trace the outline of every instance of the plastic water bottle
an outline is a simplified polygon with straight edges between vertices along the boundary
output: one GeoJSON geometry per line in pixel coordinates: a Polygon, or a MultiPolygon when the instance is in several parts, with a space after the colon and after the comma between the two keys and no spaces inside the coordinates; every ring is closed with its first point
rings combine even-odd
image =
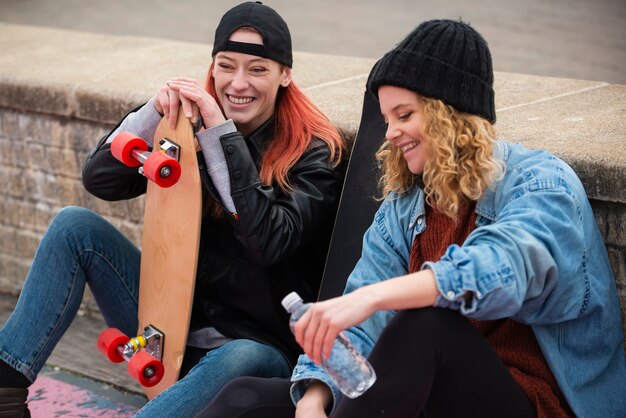
{"type": "MultiPolygon", "coordinates": [[[[375,373],[372,367],[365,357],[358,351],[347,337],[341,332],[334,341],[330,357],[326,360],[322,357],[322,365],[330,377],[340,390],[344,394],[350,398],[356,398],[365,392],[368,388],[372,386],[376,379],[375,373]]],[[[283,307],[291,314],[290,321],[290,326],[293,332],[294,323],[311,307],[310,303],[304,304],[303,301],[296,292],[290,292],[282,301],[283,307]]]]}

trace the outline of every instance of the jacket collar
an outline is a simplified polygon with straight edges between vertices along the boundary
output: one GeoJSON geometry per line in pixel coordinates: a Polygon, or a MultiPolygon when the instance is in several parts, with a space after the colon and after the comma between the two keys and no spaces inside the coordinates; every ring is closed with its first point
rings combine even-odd
{"type": "MultiPolygon", "coordinates": [[[[486,190],[482,198],[476,203],[476,212],[480,215],[488,219],[493,222],[496,218],[496,207],[497,189],[500,182],[497,182],[494,187],[486,190]]],[[[502,164],[504,169],[506,169],[506,162],[508,159],[510,152],[506,142],[502,141],[495,141],[493,149],[493,153],[496,160],[502,164]]]]}
{"type": "Polygon", "coordinates": [[[254,151],[256,155],[255,157],[258,158],[262,155],[267,148],[269,144],[274,137],[275,129],[275,118],[276,117],[272,116],[258,128],[250,134],[245,137],[245,139],[248,144],[254,151]]]}
{"type": "MultiPolygon", "coordinates": [[[[482,197],[476,204],[476,213],[481,216],[488,219],[493,223],[496,219],[496,203],[498,183],[492,188],[487,189],[482,197]]],[[[418,198],[413,200],[413,206],[410,217],[410,228],[413,228],[419,220],[425,213],[425,198],[421,181],[415,184],[409,194],[417,194],[418,198]]],[[[506,166],[506,162],[509,157],[510,151],[506,142],[502,141],[496,141],[493,148],[493,152],[496,159],[506,166]]]]}

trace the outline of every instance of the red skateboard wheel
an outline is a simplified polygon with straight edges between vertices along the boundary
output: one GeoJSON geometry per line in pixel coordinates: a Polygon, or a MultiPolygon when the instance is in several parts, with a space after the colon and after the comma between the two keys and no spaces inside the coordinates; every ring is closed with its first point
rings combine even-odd
{"type": "Polygon", "coordinates": [[[124,358],[117,352],[117,347],[125,345],[128,342],[129,338],[119,330],[115,328],[108,328],[100,334],[97,340],[97,347],[100,352],[106,356],[108,360],[115,363],[119,363],[124,361],[124,358]]]}
{"type": "Polygon", "coordinates": [[[164,374],[164,367],[162,363],[145,351],[138,351],[130,360],[128,366],[128,373],[143,386],[150,387],[154,386],[160,382],[164,374]]]}
{"type": "Polygon", "coordinates": [[[144,175],[159,186],[163,188],[167,188],[176,184],[180,177],[181,173],[181,168],[179,162],[163,152],[152,152],[148,157],[144,163],[144,175]]]}
{"type": "Polygon", "coordinates": [[[140,151],[148,151],[148,145],[145,140],[142,139],[127,131],[123,131],[116,135],[111,144],[111,152],[115,158],[122,162],[127,166],[132,167],[136,167],[140,165],[140,161],[134,158],[131,153],[133,149],[137,149],[140,151]]]}

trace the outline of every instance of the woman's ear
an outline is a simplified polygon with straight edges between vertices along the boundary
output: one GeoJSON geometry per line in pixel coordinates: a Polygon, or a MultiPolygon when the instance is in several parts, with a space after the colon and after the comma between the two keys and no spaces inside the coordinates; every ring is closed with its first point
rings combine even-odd
{"type": "Polygon", "coordinates": [[[292,69],[286,66],[282,70],[280,84],[282,87],[286,87],[291,83],[292,79],[292,69]]]}

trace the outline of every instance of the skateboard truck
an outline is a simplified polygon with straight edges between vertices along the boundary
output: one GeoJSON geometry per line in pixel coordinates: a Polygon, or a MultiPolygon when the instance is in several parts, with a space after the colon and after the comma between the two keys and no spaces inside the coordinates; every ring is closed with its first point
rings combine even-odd
{"type": "Polygon", "coordinates": [[[123,346],[117,346],[117,351],[125,360],[129,361],[135,353],[141,349],[161,362],[164,338],[164,334],[151,325],[144,327],[144,334],[129,339],[129,341],[123,346]]]}
{"type": "Polygon", "coordinates": [[[128,371],[131,376],[144,386],[149,387],[153,386],[159,383],[164,374],[164,367],[161,361],[162,357],[164,340],[164,334],[152,325],[145,327],[143,333],[135,337],[129,338],[116,328],[109,328],[101,333],[97,341],[98,350],[102,352],[110,361],[117,363],[124,361],[128,361],[128,371]]]}
{"type": "MultiPolygon", "coordinates": [[[[173,141],[166,138],[163,138],[159,143],[162,152],[166,155],[178,162],[180,161],[180,146],[173,141]]],[[[131,152],[131,156],[142,164],[139,168],[139,174],[148,177],[144,172],[144,168],[148,159],[152,153],[148,151],[141,151],[135,147],[131,152]]],[[[171,165],[163,165],[159,167],[159,178],[165,179],[172,175],[173,171],[171,165]]]]}
{"type": "Polygon", "coordinates": [[[173,141],[167,138],[162,138],[159,143],[162,152],[163,152],[169,156],[177,161],[180,161],[180,146],[173,141]]]}
{"type": "MultiPolygon", "coordinates": [[[[180,146],[174,142],[166,138],[162,138],[159,143],[160,147],[160,152],[164,153],[177,162],[180,162],[180,146]]],[[[144,169],[147,159],[150,157],[151,153],[147,151],[140,151],[136,148],[131,151],[132,156],[143,164],[138,170],[140,174],[144,175],[144,169]]],[[[168,165],[163,165],[159,170],[159,176],[164,179],[172,175],[172,167],[168,165]]]]}
{"type": "Polygon", "coordinates": [[[152,152],[148,151],[148,145],[146,141],[136,136],[129,132],[124,131],[116,135],[111,144],[111,152],[114,157],[129,167],[135,167],[139,166],[138,172],[151,180],[161,187],[167,188],[172,186],[177,183],[181,173],[181,169],[179,161],[180,155],[180,146],[168,139],[162,139],[159,144],[161,152],[152,152]]]}

